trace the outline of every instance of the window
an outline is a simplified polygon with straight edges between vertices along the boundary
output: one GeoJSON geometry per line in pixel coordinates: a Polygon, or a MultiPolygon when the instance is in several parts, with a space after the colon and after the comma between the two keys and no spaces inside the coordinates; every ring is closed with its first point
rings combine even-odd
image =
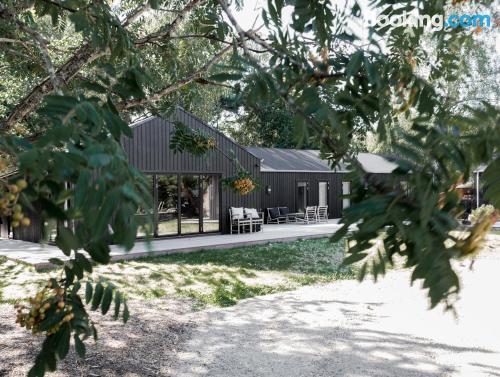
{"type": "Polygon", "coordinates": [[[219,196],[219,180],[217,176],[203,176],[202,179],[201,189],[202,189],[203,216],[202,227],[202,232],[212,232],[219,231],[219,209],[220,205],[219,196]]]}
{"type": "Polygon", "coordinates": [[[199,176],[186,175],[181,177],[180,187],[181,189],[180,193],[181,211],[181,234],[198,233],[200,230],[200,189],[199,176]]]}
{"type": "MultiPolygon", "coordinates": [[[[342,192],[343,196],[348,195],[351,193],[351,182],[345,181],[346,182],[342,182],[342,192]]],[[[349,207],[350,205],[350,199],[348,198],[343,198],[342,203],[342,208],[344,209],[349,207]]]]}
{"type": "MultiPolygon", "coordinates": [[[[152,234],[154,229],[153,227],[154,221],[153,216],[154,218],[154,207],[147,208],[139,208],[136,214],[136,220],[139,225],[137,232],[137,237],[143,237],[147,234],[152,234]]],[[[146,178],[151,189],[151,198],[154,194],[154,183],[155,179],[154,175],[147,175],[146,178]]]]}
{"type": "Polygon", "coordinates": [[[161,236],[170,235],[178,235],[178,194],[177,175],[157,175],[157,235],[161,236]]]}
{"type": "Polygon", "coordinates": [[[219,186],[221,177],[209,175],[205,176],[197,175],[160,174],[148,176],[154,203],[151,208],[139,209],[136,220],[144,224],[139,227],[137,237],[144,237],[147,233],[151,233],[155,236],[169,236],[183,234],[189,234],[205,232],[216,232],[220,230],[220,202],[219,198],[220,192],[219,186]]]}
{"type": "Polygon", "coordinates": [[[321,206],[327,206],[328,204],[328,182],[318,182],[318,191],[319,189],[318,196],[318,205],[321,206]]]}

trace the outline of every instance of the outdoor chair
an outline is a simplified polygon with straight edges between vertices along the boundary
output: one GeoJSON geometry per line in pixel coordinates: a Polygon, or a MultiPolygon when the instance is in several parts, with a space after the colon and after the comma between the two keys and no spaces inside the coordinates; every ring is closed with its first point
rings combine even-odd
{"type": "Polygon", "coordinates": [[[233,231],[236,226],[238,234],[240,234],[241,230],[246,226],[250,226],[251,228],[252,219],[250,218],[245,218],[244,209],[242,208],[231,207],[229,210],[230,220],[230,234],[233,234],[233,231]]]}
{"type": "Polygon", "coordinates": [[[264,214],[261,212],[256,212],[258,211],[254,208],[244,208],[245,219],[246,218],[251,220],[250,228],[250,232],[257,231],[259,231],[263,229],[264,221],[264,214]]]}
{"type": "Polygon", "coordinates": [[[272,223],[278,224],[283,223],[287,221],[287,216],[284,216],[280,214],[279,208],[275,207],[271,208],[267,208],[267,224],[274,224],[272,223]]]}
{"type": "Polygon", "coordinates": [[[306,224],[315,223],[318,221],[317,212],[317,207],[315,206],[307,206],[305,210],[303,217],[298,217],[296,218],[297,222],[305,223],[306,224]]]}
{"type": "Polygon", "coordinates": [[[328,221],[328,206],[318,206],[317,209],[317,220],[318,222],[327,223],[328,221]]]}
{"type": "Polygon", "coordinates": [[[282,216],[286,218],[286,223],[295,222],[295,217],[293,213],[291,213],[288,207],[278,207],[280,216],[282,216]]]}

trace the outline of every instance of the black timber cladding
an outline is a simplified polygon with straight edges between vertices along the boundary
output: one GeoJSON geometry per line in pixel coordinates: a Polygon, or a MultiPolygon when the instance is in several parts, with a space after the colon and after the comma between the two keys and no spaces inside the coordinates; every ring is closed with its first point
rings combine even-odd
{"type": "Polygon", "coordinates": [[[289,207],[290,211],[294,212],[298,211],[297,204],[297,182],[308,182],[308,193],[307,204],[312,206],[319,204],[319,182],[328,182],[329,189],[328,196],[329,218],[337,218],[341,217],[342,211],[342,181],[346,174],[340,173],[326,173],[304,172],[261,172],[260,177],[261,183],[264,188],[269,186],[271,190],[269,193],[263,190],[261,202],[263,208],[271,207],[284,206],[289,207]]]}
{"type": "MultiPolygon", "coordinates": [[[[171,121],[155,117],[151,117],[132,125],[133,137],[123,139],[124,149],[129,158],[129,162],[143,173],[168,174],[186,173],[191,174],[218,174],[224,177],[234,175],[236,171],[234,164],[219,151],[212,151],[206,156],[195,156],[189,153],[175,153],[169,148],[171,133],[174,125],[171,121]]],[[[171,119],[180,122],[193,129],[202,131],[206,134],[215,138],[218,146],[227,154],[233,153],[243,167],[255,177],[259,177],[260,160],[217,130],[209,126],[194,116],[179,107],[171,119]]],[[[228,231],[228,207],[244,207],[261,208],[261,195],[260,188],[249,194],[244,196],[235,193],[227,188],[222,188],[221,199],[221,216],[222,226],[221,231],[224,233],[228,231]]]]}

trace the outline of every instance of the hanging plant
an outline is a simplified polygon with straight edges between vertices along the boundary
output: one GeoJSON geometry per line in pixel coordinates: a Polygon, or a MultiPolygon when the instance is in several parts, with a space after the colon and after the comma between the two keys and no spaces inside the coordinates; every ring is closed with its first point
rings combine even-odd
{"type": "Polygon", "coordinates": [[[232,176],[221,179],[223,184],[241,195],[247,195],[260,185],[251,175],[247,170],[243,168],[239,162],[233,154],[230,158],[233,163],[236,167],[236,174],[232,176]]]}

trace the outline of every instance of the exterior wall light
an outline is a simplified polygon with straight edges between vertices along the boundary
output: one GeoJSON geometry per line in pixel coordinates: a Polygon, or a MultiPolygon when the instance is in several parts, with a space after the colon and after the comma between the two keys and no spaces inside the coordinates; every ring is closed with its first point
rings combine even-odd
{"type": "Polygon", "coordinates": [[[266,187],[266,192],[269,196],[270,195],[272,190],[270,185],[269,185],[267,186],[266,187]]]}

